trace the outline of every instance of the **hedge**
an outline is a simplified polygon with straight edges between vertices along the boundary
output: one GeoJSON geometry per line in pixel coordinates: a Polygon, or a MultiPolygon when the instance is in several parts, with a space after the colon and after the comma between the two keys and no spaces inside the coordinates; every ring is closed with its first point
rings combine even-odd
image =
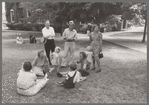
{"type": "MultiPolygon", "coordinates": [[[[44,24],[30,23],[25,23],[27,24],[21,23],[8,23],[6,24],[9,29],[12,30],[19,30],[32,31],[41,31],[44,27],[45,25],[44,24]]],[[[56,33],[60,33],[61,31],[61,26],[55,26],[57,25],[54,26],[53,24],[52,26],[55,30],[56,33]]]]}

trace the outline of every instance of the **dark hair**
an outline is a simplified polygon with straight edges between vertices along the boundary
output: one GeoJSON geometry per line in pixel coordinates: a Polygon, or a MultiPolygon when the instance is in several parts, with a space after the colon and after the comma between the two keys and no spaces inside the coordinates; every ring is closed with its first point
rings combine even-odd
{"type": "Polygon", "coordinates": [[[70,65],[70,69],[73,71],[77,69],[77,62],[73,60],[70,65]]]}
{"type": "Polygon", "coordinates": [[[32,66],[30,62],[24,62],[23,67],[24,70],[26,71],[30,71],[32,68],[32,66]]]}
{"type": "Polygon", "coordinates": [[[87,56],[85,52],[81,52],[78,54],[82,54],[83,58],[83,59],[87,58],[87,56]]]}
{"type": "Polygon", "coordinates": [[[91,26],[93,27],[92,31],[95,31],[93,30],[97,27],[100,29],[99,25],[95,24],[97,25],[91,26]]]}
{"type": "Polygon", "coordinates": [[[75,64],[71,64],[70,67],[70,69],[74,71],[75,70],[77,69],[77,65],[75,64]]]}

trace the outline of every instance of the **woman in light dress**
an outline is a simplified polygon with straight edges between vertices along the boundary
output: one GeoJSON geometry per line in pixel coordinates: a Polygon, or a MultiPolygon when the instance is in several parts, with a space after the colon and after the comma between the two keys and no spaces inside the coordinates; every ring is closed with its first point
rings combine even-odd
{"type": "Polygon", "coordinates": [[[101,71],[100,64],[99,55],[102,50],[102,35],[100,31],[99,32],[99,27],[97,24],[94,28],[94,31],[90,33],[87,34],[91,37],[92,43],[91,41],[90,47],[92,48],[94,60],[92,61],[94,61],[93,63],[93,67],[95,70],[95,62],[96,62],[98,67],[96,71],[96,73],[100,72],[101,71]]]}
{"type": "Polygon", "coordinates": [[[44,75],[46,76],[42,79],[37,79],[37,78],[36,74],[32,71],[32,66],[30,62],[24,62],[21,69],[18,74],[17,83],[17,90],[19,94],[24,95],[25,95],[29,96],[37,94],[46,84],[48,80],[47,77],[47,75],[44,75]]]}

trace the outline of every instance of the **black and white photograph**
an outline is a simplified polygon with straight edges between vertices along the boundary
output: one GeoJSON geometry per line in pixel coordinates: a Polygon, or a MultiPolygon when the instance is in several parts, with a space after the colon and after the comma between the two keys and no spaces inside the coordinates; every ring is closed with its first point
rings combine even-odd
{"type": "Polygon", "coordinates": [[[141,2],[121,2],[82,2],[84,1],[72,2],[65,1],[57,2],[46,2],[42,1],[38,2],[32,1],[25,1],[15,2],[1,2],[2,6],[2,82],[2,104],[11,103],[19,104],[24,103],[37,103],[41,104],[62,103],[74,103],[78,104],[82,103],[115,104],[147,104],[147,28],[147,2],[139,1],[141,2]]]}

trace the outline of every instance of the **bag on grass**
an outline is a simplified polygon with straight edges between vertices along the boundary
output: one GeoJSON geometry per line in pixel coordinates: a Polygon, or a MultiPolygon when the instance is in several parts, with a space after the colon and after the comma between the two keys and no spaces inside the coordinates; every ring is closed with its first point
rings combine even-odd
{"type": "Polygon", "coordinates": [[[84,70],[77,70],[81,73],[82,77],[90,75],[88,74],[90,73],[84,70]]]}

